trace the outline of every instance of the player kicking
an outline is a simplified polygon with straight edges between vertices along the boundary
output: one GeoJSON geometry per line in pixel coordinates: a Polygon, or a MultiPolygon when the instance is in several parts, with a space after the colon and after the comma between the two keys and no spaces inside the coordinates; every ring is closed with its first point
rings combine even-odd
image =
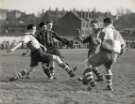
{"type": "MultiPolygon", "coordinates": [[[[53,26],[54,24],[52,20],[48,20],[45,25],[44,22],[41,22],[39,25],[39,30],[36,35],[37,36],[35,36],[38,41],[43,45],[46,46],[47,50],[47,54],[48,53],[59,56],[63,61],[63,62],[68,64],[69,63],[65,62],[64,58],[61,54],[57,47],[56,46],[54,39],[55,41],[55,39],[69,46],[72,46],[72,42],[62,37],[55,32],[53,30],[53,26]]],[[[54,70],[55,65],[54,62],[52,66],[51,67],[50,63],[42,63],[42,68],[45,70],[43,70],[48,76],[48,78],[53,79],[55,79],[56,78],[54,70]]]]}
{"type": "Polygon", "coordinates": [[[37,40],[33,35],[35,34],[36,30],[36,26],[32,24],[31,24],[27,26],[27,29],[28,31],[23,38],[22,41],[21,41],[13,48],[9,50],[9,52],[13,52],[14,51],[18,48],[22,46],[22,44],[25,44],[31,51],[31,61],[30,68],[27,70],[23,70],[17,73],[18,74],[14,77],[10,78],[10,81],[14,81],[14,80],[26,78],[30,78],[30,74],[35,68],[38,64],[40,62],[46,63],[50,62],[48,63],[55,61],[59,66],[60,67],[66,70],[70,77],[74,77],[76,75],[72,72],[74,71],[60,59],[61,58],[55,55],[52,55],[44,52],[47,51],[46,47],[45,47],[37,41],[37,40]]]}
{"type": "Polygon", "coordinates": [[[89,85],[88,89],[90,90],[91,88],[95,86],[95,80],[93,74],[93,68],[98,67],[102,65],[106,66],[105,67],[106,74],[105,75],[107,86],[106,85],[106,90],[108,90],[113,91],[112,84],[112,76],[113,74],[111,68],[112,70],[112,66],[116,61],[117,59],[119,54],[122,54],[125,47],[125,43],[124,40],[120,34],[114,27],[112,23],[113,23],[111,19],[109,18],[105,18],[104,21],[104,28],[101,33],[100,36],[101,41],[100,52],[94,55],[90,58],[88,60],[88,68],[85,70],[83,79],[84,85],[85,83],[89,85]]]}

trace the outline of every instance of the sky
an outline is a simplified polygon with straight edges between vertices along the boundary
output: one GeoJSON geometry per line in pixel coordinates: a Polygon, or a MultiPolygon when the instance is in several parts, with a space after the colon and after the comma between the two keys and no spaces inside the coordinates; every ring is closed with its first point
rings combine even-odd
{"type": "Polygon", "coordinates": [[[135,0],[0,0],[0,8],[7,9],[15,9],[23,11],[27,13],[35,13],[39,12],[43,9],[46,10],[50,8],[53,9],[57,8],[56,7],[60,9],[60,10],[64,8],[67,10],[69,10],[75,8],[79,10],[89,10],[87,9],[92,10],[94,8],[96,8],[97,11],[103,11],[101,12],[109,11],[113,13],[114,15],[118,9],[123,8],[127,8],[135,12],[135,0]]]}

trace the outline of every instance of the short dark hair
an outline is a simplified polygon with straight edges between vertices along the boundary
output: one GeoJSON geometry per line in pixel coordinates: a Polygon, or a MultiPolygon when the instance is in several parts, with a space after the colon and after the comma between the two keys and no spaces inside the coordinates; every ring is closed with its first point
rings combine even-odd
{"type": "Polygon", "coordinates": [[[94,19],[94,20],[91,21],[91,25],[93,23],[98,23],[98,21],[94,19]]]}
{"type": "Polygon", "coordinates": [[[51,20],[47,20],[46,23],[46,24],[53,23],[53,20],[49,19],[51,20]]]}
{"type": "Polygon", "coordinates": [[[45,24],[46,23],[42,22],[37,26],[40,28],[44,26],[45,24]]]}
{"type": "Polygon", "coordinates": [[[103,19],[104,23],[108,23],[108,24],[112,23],[112,19],[108,17],[106,17],[105,19],[104,17],[104,21],[103,19]]]}
{"type": "Polygon", "coordinates": [[[32,24],[28,24],[30,25],[27,25],[27,30],[29,30],[34,29],[32,28],[36,25],[32,24]]]}

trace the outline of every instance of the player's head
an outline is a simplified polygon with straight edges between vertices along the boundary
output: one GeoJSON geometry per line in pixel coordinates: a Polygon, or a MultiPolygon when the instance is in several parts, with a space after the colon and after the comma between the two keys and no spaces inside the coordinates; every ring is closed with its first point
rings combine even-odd
{"type": "Polygon", "coordinates": [[[36,25],[33,24],[29,24],[27,27],[27,30],[30,32],[32,32],[30,33],[34,35],[36,31],[36,25]]]}
{"type": "Polygon", "coordinates": [[[107,25],[113,24],[113,20],[111,18],[107,17],[105,19],[104,17],[103,23],[104,21],[104,26],[109,26],[107,25]]]}
{"type": "Polygon", "coordinates": [[[46,23],[47,27],[48,30],[52,30],[53,26],[53,21],[52,20],[48,20],[46,23]]]}
{"type": "Polygon", "coordinates": [[[99,27],[98,21],[97,20],[93,20],[92,19],[91,24],[92,29],[98,29],[99,27]]]}
{"type": "Polygon", "coordinates": [[[47,30],[47,25],[43,22],[41,22],[38,27],[39,27],[40,30],[47,30]]]}

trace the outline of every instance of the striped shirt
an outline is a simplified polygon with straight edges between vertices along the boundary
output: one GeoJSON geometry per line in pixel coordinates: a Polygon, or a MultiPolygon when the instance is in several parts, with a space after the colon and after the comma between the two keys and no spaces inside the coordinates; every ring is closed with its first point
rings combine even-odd
{"type": "Polygon", "coordinates": [[[53,31],[41,31],[37,32],[37,33],[36,37],[39,42],[48,48],[51,47],[55,47],[55,43],[54,39],[56,39],[64,43],[64,44],[68,44],[69,41],[64,38],[62,38],[59,36],[58,35],[58,34],[53,31]]]}

